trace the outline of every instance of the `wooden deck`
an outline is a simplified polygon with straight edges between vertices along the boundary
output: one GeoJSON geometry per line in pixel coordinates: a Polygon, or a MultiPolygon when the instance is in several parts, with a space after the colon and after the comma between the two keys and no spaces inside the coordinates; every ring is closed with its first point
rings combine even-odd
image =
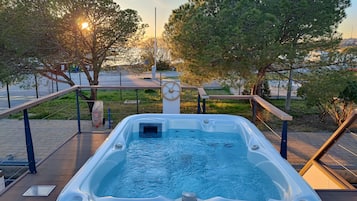
{"type": "MultiPolygon", "coordinates": [[[[95,151],[103,142],[106,138],[108,134],[100,134],[84,133],[82,134],[76,135],[67,142],[59,149],[54,153],[50,157],[37,167],[37,174],[27,174],[25,175],[15,183],[13,183],[9,189],[0,196],[0,201],[55,201],[62,189],[71,178],[95,151]],[[46,197],[24,197],[23,195],[26,191],[29,188],[34,185],[56,185],[55,189],[46,197]]],[[[357,191],[355,190],[345,191],[335,190],[319,190],[318,193],[323,201],[357,201],[357,191]]]]}
{"type": "Polygon", "coordinates": [[[317,190],[317,192],[320,197],[322,201],[357,201],[357,190],[317,190]]]}
{"type": "Polygon", "coordinates": [[[37,167],[37,174],[27,174],[17,182],[12,184],[10,189],[9,189],[0,196],[0,201],[55,201],[62,189],[71,178],[95,151],[103,142],[106,138],[108,134],[103,134],[81,133],[83,134],[76,135],[67,142],[59,149],[54,153],[50,157],[37,167]],[[56,185],[55,189],[46,197],[27,197],[21,196],[33,185],[56,185]]]}

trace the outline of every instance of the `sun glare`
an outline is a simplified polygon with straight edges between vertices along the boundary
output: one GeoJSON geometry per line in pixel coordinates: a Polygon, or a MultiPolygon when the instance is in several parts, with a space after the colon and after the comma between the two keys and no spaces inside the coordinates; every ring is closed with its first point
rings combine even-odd
{"type": "Polygon", "coordinates": [[[84,29],[89,29],[89,23],[88,22],[84,22],[81,24],[81,28],[84,29]]]}

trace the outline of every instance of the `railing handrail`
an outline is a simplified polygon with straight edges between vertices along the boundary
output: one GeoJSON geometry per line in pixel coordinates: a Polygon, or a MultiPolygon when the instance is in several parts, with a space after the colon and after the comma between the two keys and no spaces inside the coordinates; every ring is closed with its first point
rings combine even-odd
{"type": "Polygon", "coordinates": [[[292,121],[293,119],[294,118],[290,115],[281,110],[257,95],[207,95],[203,88],[199,88],[198,92],[203,99],[221,99],[240,100],[254,100],[266,110],[268,111],[277,117],[281,120],[286,121],[292,121]]]}
{"type": "Polygon", "coordinates": [[[294,118],[290,115],[281,110],[270,103],[259,96],[258,95],[254,95],[254,100],[259,103],[262,107],[268,111],[273,114],[280,119],[284,121],[292,121],[293,119],[294,118]]]}
{"type": "Polygon", "coordinates": [[[202,99],[209,99],[209,97],[204,89],[205,88],[197,88],[199,94],[202,99]]]}
{"type": "MultiPolygon", "coordinates": [[[[127,90],[144,89],[161,89],[161,86],[123,86],[109,85],[103,86],[105,85],[79,85],[81,86],[76,86],[80,89],[93,89],[91,88],[98,89],[122,89],[127,90]]],[[[181,88],[184,89],[197,89],[197,87],[181,85],[181,88]]]]}
{"type": "MultiPolygon", "coordinates": [[[[139,89],[137,90],[144,89],[161,89],[161,86],[117,86],[111,85],[113,86],[94,85],[90,86],[91,85],[75,85],[71,87],[70,88],[59,91],[39,98],[14,107],[6,110],[2,112],[0,112],[0,119],[8,116],[15,113],[20,112],[26,109],[36,106],[40,104],[64,95],[71,92],[75,91],[78,89],[115,89],[132,90],[139,89]]],[[[197,89],[196,87],[188,86],[181,86],[182,89],[197,89]]]]}
{"type": "MultiPolygon", "coordinates": [[[[0,119],[14,113],[19,112],[24,110],[35,106],[47,101],[54,99],[58,97],[74,91],[78,89],[89,89],[93,88],[100,89],[154,89],[160,89],[160,86],[103,86],[99,85],[93,86],[83,86],[75,85],[73,87],[59,91],[43,97],[30,101],[26,103],[9,109],[5,111],[0,113],[0,119]]],[[[203,88],[196,88],[202,99],[222,99],[245,100],[250,100],[252,99],[261,105],[265,109],[280,119],[284,121],[290,121],[293,119],[291,115],[289,115],[260,97],[256,95],[208,95],[203,88]]],[[[193,87],[182,86],[183,89],[192,89],[193,87]]]]}
{"type": "Polygon", "coordinates": [[[11,114],[23,111],[23,110],[28,109],[32,107],[36,106],[40,104],[56,98],[58,97],[74,91],[80,86],[76,85],[70,88],[66,89],[50,94],[28,102],[14,107],[6,110],[5,111],[0,113],[0,118],[3,118],[8,116],[11,114]]]}

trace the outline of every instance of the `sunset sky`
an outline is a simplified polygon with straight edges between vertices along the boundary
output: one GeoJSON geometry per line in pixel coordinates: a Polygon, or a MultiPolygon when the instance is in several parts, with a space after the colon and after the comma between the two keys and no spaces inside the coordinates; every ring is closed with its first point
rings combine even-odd
{"type": "MultiPolygon", "coordinates": [[[[156,8],[156,29],[157,37],[160,37],[164,29],[164,24],[167,22],[172,10],[177,8],[184,3],[188,2],[188,0],[115,0],[121,7],[123,9],[129,8],[132,9],[137,10],[139,14],[142,18],[144,23],[149,24],[149,28],[146,30],[148,37],[154,37],[155,29],[155,6],[156,8]]],[[[343,32],[343,38],[357,38],[357,0],[352,0],[352,6],[346,10],[347,14],[347,18],[343,21],[339,28],[339,32],[343,32]]]]}

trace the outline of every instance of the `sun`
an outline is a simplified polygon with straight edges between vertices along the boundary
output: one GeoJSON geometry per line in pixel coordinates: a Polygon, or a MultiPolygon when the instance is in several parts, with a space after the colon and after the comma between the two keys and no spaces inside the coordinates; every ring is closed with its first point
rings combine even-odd
{"type": "Polygon", "coordinates": [[[84,29],[89,29],[89,23],[88,22],[84,22],[81,24],[81,28],[84,29]]]}

